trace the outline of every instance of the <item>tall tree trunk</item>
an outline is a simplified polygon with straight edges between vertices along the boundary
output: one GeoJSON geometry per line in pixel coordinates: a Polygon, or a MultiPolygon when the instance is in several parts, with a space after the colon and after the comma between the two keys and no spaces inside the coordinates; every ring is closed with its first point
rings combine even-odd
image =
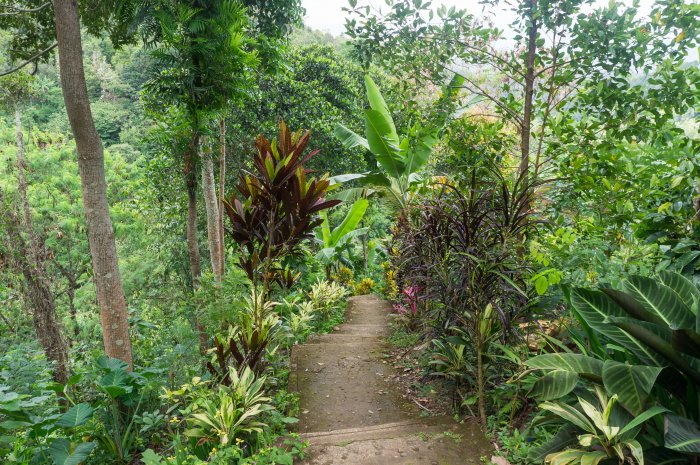
{"type": "MultiPolygon", "coordinates": [[[[199,145],[199,134],[195,132],[189,145],[184,157],[184,173],[188,202],[187,235],[188,252],[190,267],[192,290],[194,291],[199,288],[201,276],[201,258],[199,250],[197,222],[198,224],[197,203],[197,189],[196,160],[197,148],[199,145]]],[[[205,355],[208,348],[208,336],[199,318],[195,312],[194,319],[194,323],[198,334],[200,355],[205,355]]]]}
{"type": "Polygon", "coordinates": [[[519,169],[519,175],[526,177],[528,172],[529,164],[532,117],[534,90],[535,70],[535,61],[537,49],[537,44],[538,24],[536,16],[537,0],[529,0],[529,12],[530,26],[528,32],[528,44],[525,83],[523,118],[521,130],[521,161],[519,169]]]}
{"type": "Polygon", "coordinates": [[[121,281],[113,227],[109,213],[106,189],[104,159],[102,142],[96,130],[90,108],[84,72],[78,2],[74,0],[53,0],[59,56],[61,85],[68,117],[76,143],[82,190],[83,202],[97,298],[102,326],[105,351],[108,356],[123,360],[132,369],[132,355],[126,301],[121,281]]]}
{"type": "Polygon", "coordinates": [[[216,186],[214,174],[214,166],[210,143],[205,138],[200,145],[200,156],[202,167],[202,187],[206,213],[208,242],[212,269],[216,282],[220,283],[222,278],[221,271],[221,248],[220,223],[218,201],[216,193],[216,186]]]}
{"type": "Polygon", "coordinates": [[[226,147],[225,143],[226,127],[225,119],[222,118],[220,122],[220,141],[219,180],[219,225],[221,266],[220,273],[223,278],[225,270],[226,253],[225,252],[224,206],[226,163],[226,147]]]}

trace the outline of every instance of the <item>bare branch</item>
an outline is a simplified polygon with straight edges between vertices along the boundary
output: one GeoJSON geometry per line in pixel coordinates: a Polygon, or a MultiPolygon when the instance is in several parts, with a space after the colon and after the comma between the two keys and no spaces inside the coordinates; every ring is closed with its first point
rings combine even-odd
{"type": "Polygon", "coordinates": [[[8,6],[3,7],[7,11],[0,13],[0,16],[9,16],[26,13],[33,13],[38,12],[50,6],[52,2],[47,2],[35,8],[23,8],[8,6]]]}
{"type": "Polygon", "coordinates": [[[0,77],[11,74],[28,65],[34,62],[41,57],[56,48],[58,44],[55,43],[43,50],[38,52],[34,55],[22,63],[13,68],[6,71],[0,72],[0,77]]]}

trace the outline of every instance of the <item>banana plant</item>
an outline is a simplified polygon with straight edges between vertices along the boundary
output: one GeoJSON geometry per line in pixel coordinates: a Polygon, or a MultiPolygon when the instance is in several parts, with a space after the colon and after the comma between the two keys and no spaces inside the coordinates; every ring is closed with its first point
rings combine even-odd
{"type": "Polygon", "coordinates": [[[343,253],[347,250],[351,240],[356,237],[361,236],[367,233],[368,228],[356,228],[359,224],[364,216],[369,204],[367,199],[361,198],[353,203],[342,222],[331,231],[329,221],[325,211],[320,212],[322,222],[316,233],[316,237],[322,246],[321,250],[317,253],[316,258],[325,265],[328,276],[334,264],[338,264],[344,261],[343,253]]]}
{"type": "MultiPolygon", "coordinates": [[[[369,76],[365,76],[367,96],[370,108],[365,110],[365,138],[340,124],[335,127],[335,135],[346,148],[363,147],[375,157],[377,164],[376,169],[366,173],[341,175],[333,178],[335,182],[344,182],[358,179],[362,184],[375,186],[387,195],[393,206],[403,212],[407,210],[414,190],[423,181],[418,173],[428,161],[438,137],[439,128],[416,126],[411,128],[408,135],[400,137],[388,107],[377,85],[369,76]]],[[[461,86],[460,77],[456,76],[446,89],[438,103],[448,101],[456,95],[456,90],[461,86]]]]}

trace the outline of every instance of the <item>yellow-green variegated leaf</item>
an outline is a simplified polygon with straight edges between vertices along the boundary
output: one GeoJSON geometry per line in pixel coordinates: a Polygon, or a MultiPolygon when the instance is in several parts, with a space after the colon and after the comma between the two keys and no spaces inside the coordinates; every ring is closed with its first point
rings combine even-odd
{"type": "Polygon", "coordinates": [[[559,402],[545,402],[540,404],[540,408],[548,411],[562,418],[580,429],[589,433],[596,434],[597,431],[592,421],[581,412],[575,408],[566,404],[559,402]]]}
{"type": "Polygon", "coordinates": [[[605,452],[601,451],[591,451],[593,452],[588,452],[583,455],[580,460],[580,465],[597,465],[604,459],[608,458],[608,456],[605,452]]]}
{"type": "Polygon", "coordinates": [[[552,465],[564,465],[575,464],[579,462],[581,458],[585,453],[585,451],[571,449],[559,452],[554,453],[549,455],[545,458],[545,463],[552,465]]]}
{"type": "Polygon", "coordinates": [[[585,378],[597,381],[602,381],[602,374],[603,362],[595,358],[580,354],[568,353],[552,353],[537,356],[526,361],[525,364],[531,368],[546,370],[558,370],[576,373],[585,378]]]}
{"type": "Polygon", "coordinates": [[[570,393],[576,385],[579,379],[578,374],[571,371],[555,370],[546,374],[535,382],[529,394],[539,400],[545,401],[558,399],[570,393]]]}
{"type": "Polygon", "coordinates": [[[610,395],[616,394],[620,403],[634,415],[640,414],[644,408],[646,400],[656,380],[662,369],[658,367],[634,365],[608,360],[603,364],[603,384],[610,395]]]}

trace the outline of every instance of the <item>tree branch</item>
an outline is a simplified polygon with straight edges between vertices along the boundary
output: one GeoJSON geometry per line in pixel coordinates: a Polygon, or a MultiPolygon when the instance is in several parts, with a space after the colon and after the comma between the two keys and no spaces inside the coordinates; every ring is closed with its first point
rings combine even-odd
{"type": "Polygon", "coordinates": [[[37,53],[22,63],[13,68],[6,71],[0,72],[0,77],[11,74],[15,72],[33,62],[34,62],[41,57],[56,48],[58,44],[55,43],[43,50],[37,53]]]}
{"type": "Polygon", "coordinates": [[[10,16],[18,14],[27,13],[33,13],[38,12],[46,8],[51,5],[51,2],[47,2],[35,8],[27,8],[29,9],[13,7],[8,6],[4,8],[7,12],[0,13],[0,16],[10,16]]]}

